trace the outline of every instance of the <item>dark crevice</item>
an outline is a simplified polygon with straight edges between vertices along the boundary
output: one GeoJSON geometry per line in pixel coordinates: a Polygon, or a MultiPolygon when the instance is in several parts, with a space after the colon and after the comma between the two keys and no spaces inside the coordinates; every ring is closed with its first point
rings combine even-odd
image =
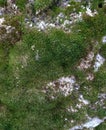
{"type": "Polygon", "coordinates": [[[103,3],[99,3],[98,6],[100,8],[104,7],[103,6],[103,3]]]}

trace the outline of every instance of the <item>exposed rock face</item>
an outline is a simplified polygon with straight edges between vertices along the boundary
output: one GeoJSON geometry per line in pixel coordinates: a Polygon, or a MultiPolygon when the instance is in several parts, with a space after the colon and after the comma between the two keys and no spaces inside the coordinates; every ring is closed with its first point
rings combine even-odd
{"type": "Polygon", "coordinates": [[[66,96],[70,95],[73,90],[75,89],[74,86],[76,83],[75,77],[73,76],[69,77],[63,77],[57,80],[58,81],[51,82],[48,84],[47,85],[44,92],[47,93],[49,93],[49,95],[51,98],[55,98],[58,93],[60,93],[64,95],[65,96],[66,96]]]}
{"type": "Polygon", "coordinates": [[[78,126],[76,126],[68,130],[83,130],[84,128],[91,129],[95,128],[96,127],[102,123],[103,123],[105,118],[104,119],[100,119],[97,117],[93,117],[95,118],[92,118],[87,122],[78,126]]]}

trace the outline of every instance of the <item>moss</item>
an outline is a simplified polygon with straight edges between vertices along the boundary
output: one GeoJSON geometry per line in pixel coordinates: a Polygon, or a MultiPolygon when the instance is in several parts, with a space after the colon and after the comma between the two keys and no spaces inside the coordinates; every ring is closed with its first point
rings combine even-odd
{"type": "MultiPolygon", "coordinates": [[[[100,42],[102,36],[106,34],[106,18],[103,9],[98,9],[99,14],[94,17],[90,17],[84,14],[83,18],[84,20],[75,24],[71,33],[65,33],[60,29],[52,29],[48,31],[44,32],[40,32],[34,29],[29,28],[25,28],[24,22],[25,10],[24,9],[27,2],[23,0],[21,1],[15,1],[20,10],[22,11],[23,15],[11,16],[5,16],[7,21],[3,24],[14,26],[17,30],[9,35],[14,37],[13,41],[10,36],[10,38],[5,39],[4,38],[5,42],[0,43],[0,90],[0,129],[3,130],[30,130],[43,130],[62,130],[66,128],[70,126],[70,120],[75,120],[75,125],[86,121],[86,113],[93,117],[96,115],[102,118],[106,113],[98,104],[95,111],[88,106],[84,106],[82,109],[75,113],[71,113],[67,112],[66,108],[71,105],[74,109],[78,100],[79,94],[83,94],[84,98],[89,100],[92,106],[98,99],[98,93],[106,91],[106,86],[105,88],[106,81],[105,79],[106,75],[105,64],[100,68],[98,72],[94,73],[95,80],[91,81],[86,81],[86,77],[88,72],[93,72],[93,70],[83,71],[78,70],[77,67],[81,60],[81,58],[84,58],[89,51],[97,49],[95,53],[100,49],[98,48],[101,47],[100,51],[101,55],[105,57],[105,43],[103,46],[99,43],[98,47],[95,47],[95,42],[98,41],[100,42]],[[55,80],[63,76],[69,76],[74,75],[80,88],[77,92],[73,91],[71,95],[67,97],[64,97],[60,94],[58,94],[57,99],[52,100],[47,97],[49,96],[42,93],[42,89],[47,83],[55,80]],[[39,56],[38,60],[35,58],[38,51],[39,56]],[[23,65],[24,59],[26,63],[25,67],[23,65]],[[26,55],[29,58],[23,59],[26,55]],[[34,45],[34,50],[30,48],[34,45]],[[63,120],[67,117],[68,121],[63,120]],[[16,35],[16,31],[18,31],[18,35],[16,35]],[[15,77],[19,76],[18,79],[15,77]]],[[[72,8],[73,12],[72,6],[76,8],[76,12],[78,11],[82,11],[80,7],[80,3],[73,3],[73,5],[65,10],[61,8],[56,7],[56,8],[49,9],[48,14],[54,17],[62,10],[63,13],[69,14],[72,8]]],[[[35,3],[34,8],[37,10],[41,9],[45,9],[51,6],[52,1],[46,1],[38,0],[39,3],[35,3]]],[[[0,34],[5,33],[4,27],[0,32],[0,34]]],[[[73,126],[71,123],[71,127],[73,126]]]]}
{"type": "Polygon", "coordinates": [[[86,108],[83,108],[78,111],[79,112],[73,113],[71,114],[72,118],[72,120],[75,120],[75,123],[78,124],[82,124],[80,123],[85,122],[86,118],[85,116],[86,112],[86,108]]]}
{"type": "Polygon", "coordinates": [[[106,58],[106,44],[105,44],[101,46],[100,50],[100,54],[105,58],[106,58]]]}
{"type": "Polygon", "coordinates": [[[96,130],[104,130],[106,127],[106,122],[105,122],[101,124],[94,129],[96,130]]]}
{"type": "Polygon", "coordinates": [[[16,0],[16,4],[21,11],[24,11],[25,9],[26,3],[27,5],[27,0],[16,0]]]}
{"type": "Polygon", "coordinates": [[[30,49],[32,45],[35,45],[35,50],[34,52],[29,49],[30,57],[30,59],[28,62],[30,68],[27,68],[27,73],[31,74],[32,75],[31,77],[33,76],[34,73],[35,72],[36,72],[37,82],[41,80],[54,80],[59,77],[64,75],[70,74],[71,70],[81,57],[85,54],[86,48],[83,42],[83,38],[79,36],[73,36],[66,34],[60,30],[55,30],[50,33],[51,34],[46,34],[36,31],[32,31],[25,34],[25,37],[23,37],[24,44],[27,44],[30,49]],[[35,58],[37,50],[39,50],[39,57],[40,57],[39,61],[36,61],[35,58]],[[30,67],[33,66],[35,67],[30,67]],[[28,71],[29,69],[29,73],[28,71]]]}
{"type": "Polygon", "coordinates": [[[101,37],[106,34],[106,29],[105,31],[106,25],[106,21],[105,12],[104,14],[102,10],[98,15],[95,15],[95,17],[91,17],[85,14],[83,14],[83,21],[79,22],[78,25],[73,28],[73,32],[74,30],[78,32],[75,33],[78,33],[85,37],[87,43],[88,42],[90,43],[92,41],[100,41],[101,37]],[[77,31],[78,29],[79,31],[79,32],[77,31]]]}
{"type": "Polygon", "coordinates": [[[6,5],[7,1],[8,0],[0,0],[0,6],[4,6],[3,7],[6,5]]]}
{"type": "Polygon", "coordinates": [[[94,9],[92,10],[97,9],[98,9],[98,11],[102,8],[104,4],[104,0],[94,0],[92,1],[91,2],[91,9],[94,9]]]}
{"type": "Polygon", "coordinates": [[[103,12],[106,13],[106,5],[104,5],[103,8],[103,12]]]}
{"type": "Polygon", "coordinates": [[[52,1],[53,0],[36,0],[34,4],[34,6],[37,11],[42,10],[46,8],[51,5],[52,1]]]}
{"type": "Polygon", "coordinates": [[[104,71],[101,70],[95,74],[95,78],[93,82],[95,86],[96,87],[98,87],[96,88],[100,90],[98,91],[102,90],[103,87],[104,89],[106,82],[106,78],[105,80],[106,75],[106,71],[102,70],[104,71]]]}
{"type": "MultiPolygon", "coordinates": [[[[5,124],[6,125],[2,125],[2,129],[6,128],[11,129],[34,129],[32,128],[41,130],[42,128],[46,130],[53,129],[62,130],[63,128],[64,122],[64,118],[68,116],[68,113],[66,113],[66,107],[69,103],[70,101],[70,97],[66,99],[60,95],[55,101],[51,101],[46,97],[40,93],[40,89],[42,89],[42,86],[48,82],[53,80],[63,75],[63,76],[66,75],[66,71],[63,71],[64,65],[63,67],[64,58],[66,61],[68,66],[73,66],[73,64],[76,64],[78,59],[83,56],[85,47],[83,49],[83,38],[79,36],[74,35],[66,34],[60,30],[54,30],[49,34],[44,33],[33,30],[24,30],[24,34],[22,38],[22,41],[17,43],[14,47],[10,49],[9,54],[9,65],[7,69],[12,71],[11,72],[11,76],[13,76],[8,78],[7,83],[5,81],[5,88],[4,92],[8,90],[7,96],[5,98],[2,93],[1,98],[2,102],[6,105],[10,114],[8,118],[8,122],[3,119],[2,119],[5,124]],[[21,69],[22,64],[19,57],[26,54],[28,54],[29,57],[28,64],[25,68],[21,69]],[[20,67],[19,71],[20,81],[18,89],[16,86],[17,82],[17,81],[14,76],[15,70],[16,67],[20,67]],[[35,60],[35,54],[36,50],[39,50],[41,59],[38,61],[35,60]],[[30,49],[32,45],[35,45],[35,50],[34,52],[30,49]],[[73,57],[75,57],[72,64],[70,61],[70,56],[72,60],[73,57]],[[77,51],[80,51],[76,53],[73,53],[77,50],[77,51]],[[66,54],[68,54],[69,52],[69,56],[68,58],[66,54]],[[80,44],[80,50],[79,47],[79,42],[80,44]],[[42,122],[42,125],[39,124],[42,122]],[[72,52],[70,53],[70,49],[72,52]],[[64,49],[65,46],[65,51],[64,49]],[[20,125],[23,124],[25,125],[20,125]]],[[[79,121],[83,119],[84,119],[84,114],[82,118],[81,116],[77,115],[77,120],[79,121]]],[[[71,68],[67,69],[66,69],[69,75],[70,74],[69,69],[71,68]]]]}
{"type": "Polygon", "coordinates": [[[34,2],[34,7],[36,11],[40,11],[38,10],[43,11],[47,11],[47,9],[52,9],[56,7],[57,5],[61,0],[37,0],[35,1],[34,2]]]}
{"type": "Polygon", "coordinates": [[[66,11],[64,11],[66,15],[70,15],[72,13],[78,13],[82,11],[81,7],[81,3],[79,2],[71,1],[70,4],[71,5],[64,10],[66,11]]]}
{"type": "MultiPolygon", "coordinates": [[[[65,112],[64,107],[62,107],[63,99],[60,98],[58,101],[50,102],[46,100],[45,99],[41,93],[37,93],[37,91],[34,92],[34,91],[30,93],[30,90],[29,92],[21,89],[21,90],[15,88],[11,91],[9,91],[10,93],[9,92],[6,98],[5,96],[5,104],[8,108],[8,110],[10,114],[7,121],[6,122],[3,118],[2,120],[5,124],[2,128],[11,126],[11,129],[15,129],[13,130],[20,129],[29,129],[34,130],[32,129],[37,129],[41,130],[42,128],[45,130],[53,129],[60,130],[58,129],[62,130],[63,128],[65,112]],[[42,121],[42,125],[40,125],[41,123],[42,121]],[[22,98],[21,99],[21,100],[18,99],[22,98]],[[24,96],[23,94],[24,91],[24,96]]],[[[3,98],[1,98],[2,102],[4,102],[3,98]]]]}

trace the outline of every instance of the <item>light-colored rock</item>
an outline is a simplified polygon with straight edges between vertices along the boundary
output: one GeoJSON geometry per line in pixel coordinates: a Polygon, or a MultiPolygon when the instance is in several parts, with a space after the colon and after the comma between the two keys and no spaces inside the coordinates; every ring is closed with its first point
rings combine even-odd
{"type": "Polygon", "coordinates": [[[82,70],[84,69],[87,69],[91,67],[91,63],[93,60],[94,56],[94,52],[90,52],[84,60],[83,58],[79,66],[77,67],[82,70]]]}
{"type": "Polygon", "coordinates": [[[94,70],[96,73],[101,66],[101,64],[102,66],[105,61],[105,59],[99,54],[96,55],[96,60],[94,66],[94,70]]]}
{"type": "Polygon", "coordinates": [[[46,28],[46,24],[45,21],[42,21],[36,24],[39,25],[37,27],[38,29],[43,30],[46,28]]]}
{"type": "Polygon", "coordinates": [[[57,17],[62,18],[64,18],[65,17],[63,13],[61,13],[63,12],[59,13],[57,17]]]}
{"type": "Polygon", "coordinates": [[[97,117],[93,117],[95,118],[90,118],[87,122],[73,127],[70,129],[68,130],[83,130],[85,128],[90,129],[90,130],[96,127],[102,123],[103,123],[106,117],[102,118],[104,119],[100,119],[97,117]]]}
{"type": "Polygon", "coordinates": [[[0,8],[0,15],[1,17],[4,13],[5,9],[1,7],[0,8]]]}
{"type": "Polygon", "coordinates": [[[70,21],[69,20],[65,20],[63,24],[65,26],[70,24],[70,21]]]}
{"type": "Polygon", "coordinates": [[[95,9],[93,13],[89,7],[86,7],[86,14],[89,16],[93,17],[97,14],[98,14],[96,10],[95,9]]]}
{"type": "Polygon", "coordinates": [[[98,118],[99,117],[95,117],[93,118],[83,125],[83,127],[88,128],[94,128],[103,122],[103,120],[98,118]]]}
{"type": "Polygon", "coordinates": [[[2,26],[2,25],[5,20],[4,18],[0,18],[0,26],[2,26]]]}
{"type": "Polygon", "coordinates": [[[86,14],[92,17],[93,17],[92,11],[87,7],[86,10],[86,14]]]}
{"type": "MultiPolygon", "coordinates": [[[[46,91],[47,93],[50,89],[52,91],[52,95],[50,96],[53,96],[53,94],[60,93],[64,95],[65,96],[67,96],[71,94],[74,89],[77,89],[75,88],[74,87],[75,83],[76,85],[76,80],[74,76],[70,76],[72,77],[62,77],[55,81],[51,82],[46,85],[46,90],[48,91],[46,91]]],[[[79,86],[78,84],[78,88],[79,90],[79,86]]]]}
{"type": "Polygon", "coordinates": [[[7,34],[13,32],[11,31],[15,29],[15,27],[9,26],[5,26],[7,33],[7,34]]]}
{"type": "Polygon", "coordinates": [[[106,42],[106,37],[105,35],[102,39],[102,43],[105,44],[106,42]]]}
{"type": "Polygon", "coordinates": [[[92,81],[94,79],[94,75],[91,73],[89,73],[86,78],[87,80],[92,81]]]}
{"type": "Polygon", "coordinates": [[[32,49],[34,51],[35,49],[35,45],[32,45],[31,47],[31,51],[32,49]]]}
{"type": "Polygon", "coordinates": [[[88,100],[84,99],[83,95],[80,95],[79,100],[81,102],[85,105],[88,105],[90,102],[88,100]]]}
{"type": "Polygon", "coordinates": [[[68,130],[82,130],[83,128],[83,127],[79,125],[80,126],[76,126],[68,130]]]}
{"type": "Polygon", "coordinates": [[[52,28],[56,27],[55,24],[51,23],[47,26],[52,28]]]}
{"type": "Polygon", "coordinates": [[[69,112],[75,113],[79,111],[71,106],[70,105],[67,109],[68,113],[69,112]]]}

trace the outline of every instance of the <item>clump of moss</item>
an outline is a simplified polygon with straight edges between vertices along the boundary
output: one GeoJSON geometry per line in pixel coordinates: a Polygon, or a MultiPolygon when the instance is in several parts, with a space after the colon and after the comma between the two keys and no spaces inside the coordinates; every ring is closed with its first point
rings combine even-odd
{"type": "Polygon", "coordinates": [[[59,69],[57,68],[61,68],[62,70],[62,72],[67,70],[69,66],[69,69],[75,65],[78,61],[82,57],[85,55],[87,47],[88,47],[87,44],[84,44],[84,38],[79,35],[72,35],[64,33],[62,30],[52,30],[49,34],[45,34],[36,32],[32,33],[34,32],[27,33],[24,38],[24,42],[30,47],[32,46],[30,45],[35,45],[35,51],[39,50],[39,54],[41,58],[40,58],[39,62],[38,62],[41,67],[40,67],[41,69],[43,65],[43,68],[48,66],[49,67],[55,67],[54,69],[52,68],[54,71],[53,73],[59,69]]]}
{"type": "Polygon", "coordinates": [[[83,16],[83,21],[79,22],[77,26],[74,27],[76,28],[73,28],[75,31],[78,30],[80,31],[78,32],[78,31],[76,32],[78,33],[80,33],[82,36],[85,36],[86,40],[90,42],[91,41],[95,41],[99,40],[98,41],[100,40],[102,36],[106,34],[106,29],[105,31],[106,25],[106,19],[105,14],[102,10],[98,15],[96,15],[93,17],[91,17],[85,14],[83,16]]]}
{"type": "Polygon", "coordinates": [[[25,9],[26,3],[27,5],[27,0],[16,0],[16,4],[21,11],[24,11],[25,9]]]}
{"type": "Polygon", "coordinates": [[[106,78],[106,72],[104,68],[101,68],[100,71],[99,70],[96,74],[95,72],[95,78],[93,82],[93,86],[94,84],[95,88],[96,86],[100,93],[101,92],[103,91],[103,88],[105,88],[106,80],[105,76],[106,78]]]}
{"type": "Polygon", "coordinates": [[[55,8],[61,0],[38,0],[34,1],[34,9],[37,11],[35,12],[39,11],[37,12],[41,11],[40,12],[49,10],[50,8],[50,10],[55,8]]]}
{"type": "Polygon", "coordinates": [[[0,6],[4,6],[3,7],[7,4],[7,0],[0,0],[0,6]]]}
{"type": "Polygon", "coordinates": [[[105,122],[101,124],[94,129],[96,130],[104,130],[106,127],[106,122],[105,122]]]}
{"type": "Polygon", "coordinates": [[[104,4],[104,0],[92,0],[94,1],[91,0],[91,8],[92,10],[97,9],[98,11],[103,8],[104,4]]]}
{"type": "Polygon", "coordinates": [[[69,15],[71,13],[78,13],[82,10],[81,7],[81,3],[79,2],[71,1],[70,4],[70,6],[66,8],[64,12],[65,12],[66,15],[69,15]]]}
{"type": "Polygon", "coordinates": [[[101,46],[100,53],[104,58],[106,58],[106,44],[104,44],[101,46]]]}

